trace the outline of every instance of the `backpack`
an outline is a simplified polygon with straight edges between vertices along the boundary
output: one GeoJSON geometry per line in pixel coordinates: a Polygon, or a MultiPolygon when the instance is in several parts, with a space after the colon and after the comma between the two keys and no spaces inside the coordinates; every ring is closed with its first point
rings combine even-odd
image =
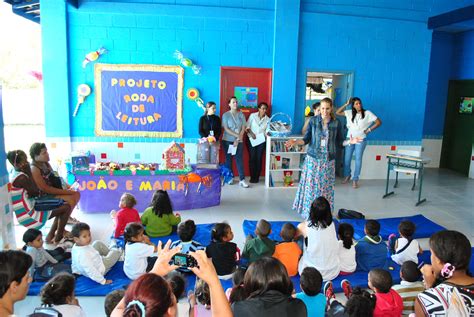
{"type": "Polygon", "coordinates": [[[338,212],[338,218],[341,219],[365,219],[365,215],[360,212],[354,210],[350,210],[341,208],[338,212]]]}
{"type": "Polygon", "coordinates": [[[63,317],[63,315],[57,310],[51,307],[38,307],[34,310],[33,314],[28,315],[28,317],[63,317]]]}

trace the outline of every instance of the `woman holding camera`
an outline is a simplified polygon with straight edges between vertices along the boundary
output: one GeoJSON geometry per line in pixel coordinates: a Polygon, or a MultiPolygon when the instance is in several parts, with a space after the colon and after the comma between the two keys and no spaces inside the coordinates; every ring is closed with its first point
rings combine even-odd
{"type": "Polygon", "coordinates": [[[353,154],[355,153],[355,169],[352,178],[353,183],[352,184],[353,188],[359,188],[359,177],[361,169],[363,155],[366,145],[366,137],[381,125],[381,120],[370,111],[364,109],[360,97],[349,98],[347,102],[336,111],[336,115],[342,116],[346,116],[346,125],[348,129],[347,139],[351,140],[345,148],[344,167],[343,177],[344,176],[342,184],[346,184],[351,178],[351,163],[353,154]],[[350,110],[344,110],[350,105],[352,106],[350,110]]]}

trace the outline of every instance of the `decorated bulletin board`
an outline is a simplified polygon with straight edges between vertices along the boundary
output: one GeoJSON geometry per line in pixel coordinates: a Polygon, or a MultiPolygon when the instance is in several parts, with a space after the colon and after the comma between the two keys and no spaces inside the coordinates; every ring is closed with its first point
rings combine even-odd
{"type": "Polygon", "coordinates": [[[234,94],[236,97],[238,101],[239,106],[245,108],[257,108],[258,92],[258,87],[234,87],[234,94]]]}
{"type": "Polygon", "coordinates": [[[183,67],[177,66],[140,65],[117,64],[95,64],[96,115],[95,132],[98,136],[162,137],[177,138],[182,137],[183,124],[182,119],[183,67]]]}

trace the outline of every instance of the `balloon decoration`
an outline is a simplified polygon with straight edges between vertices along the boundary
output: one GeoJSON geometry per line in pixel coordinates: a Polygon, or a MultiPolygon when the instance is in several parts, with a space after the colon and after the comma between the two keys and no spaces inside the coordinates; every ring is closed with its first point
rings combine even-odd
{"type": "Polygon", "coordinates": [[[73,118],[74,117],[77,115],[79,108],[82,103],[84,103],[86,97],[90,95],[91,91],[91,88],[86,84],[80,84],[77,91],[78,93],[78,99],[75,110],[73,114],[73,118]]]}
{"type": "Polygon", "coordinates": [[[104,47],[100,47],[98,50],[91,52],[86,55],[84,60],[82,64],[82,67],[85,68],[88,63],[91,62],[95,61],[102,55],[108,52],[104,47]]]}
{"type": "Polygon", "coordinates": [[[182,65],[187,68],[191,67],[192,71],[197,75],[200,74],[201,67],[197,65],[194,64],[192,60],[186,57],[178,50],[176,50],[173,55],[180,63],[182,65]]]}
{"type": "Polygon", "coordinates": [[[195,102],[198,106],[199,107],[205,111],[206,109],[204,103],[204,102],[199,96],[199,91],[195,88],[189,88],[186,93],[187,98],[190,100],[195,101],[195,102]]]}

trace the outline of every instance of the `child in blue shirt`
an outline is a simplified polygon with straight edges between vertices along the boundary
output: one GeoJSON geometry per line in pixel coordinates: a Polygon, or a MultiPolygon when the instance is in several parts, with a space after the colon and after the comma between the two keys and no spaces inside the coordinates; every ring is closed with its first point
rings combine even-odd
{"type": "Polygon", "coordinates": [[[380,230],[380,223],[375,220],[367,220],[364,229],[366,236],[359,240],[355,246],[356,252],[357,271],[369,271],[375,268],[384,268],[386,264],[387,256],[387,249],[385,244],[382,238],[379,234],[380,230]]]}
{"type": "Polygon", "coordinates": [[[326,297],[321,293],[322,279],[322,275],[316,268],[312,267],[306,267],[302,272],[300,280],[300,286],[303,292],[297,293],[296,298],[301,300],[305,303],[307,310],[307,316],[324,316],[325,312],[326,304],[326,297]]]}
{"type": "MultiPolygon", "coordinates": [[[[179,225],[177,231],[180,240],[175,241],[171,244],[170,248],[174,248],[180,246],[182,247],[180,253],[188,254],[190,252],[194,252],[198,250],[205,250],[205,247],[198,242],[193,240],[193,238],[196,232],[196,226],[194,220],[188,220],[179,225]]],[[[190,272],[190,270],[186,268],[179,268],[178,270],[182,272],[190,272]]]]}

